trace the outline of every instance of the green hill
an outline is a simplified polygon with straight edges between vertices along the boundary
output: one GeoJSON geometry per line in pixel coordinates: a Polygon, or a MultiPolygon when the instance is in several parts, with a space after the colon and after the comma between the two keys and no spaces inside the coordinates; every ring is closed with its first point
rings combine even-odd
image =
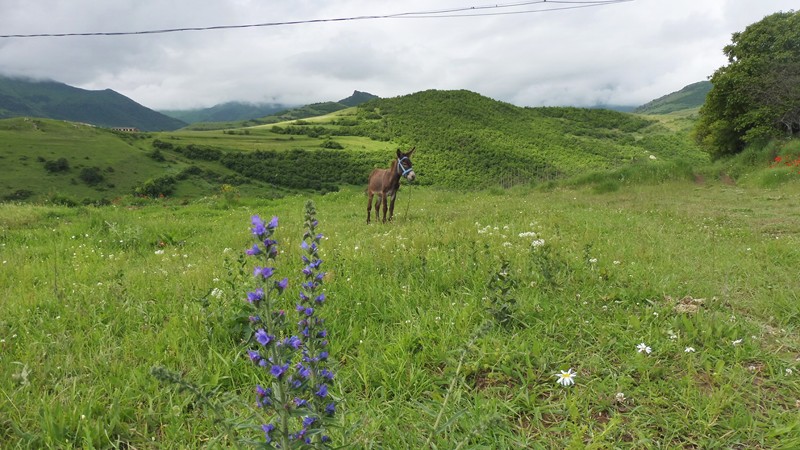
{"type": "Polygon", "coordinates": [[[123,133],[71,123],[48,120],[16,119],[0,120],[0,164],[8,168],[0,177],[0,198],[42,200],[57,192],[78,201],[113,198],[134,193],[152,196],[161,194],[188,199],[217,194],[223,184],[232,185],[242,193],[257,192],[261,195],[279,195],[296,190],[332,191],[345,184],[362,185],[373,167],[387,167],[396,149],[417,146],[414,161],[419,184],[458,188],[477,188],[500,185],[538,183],[637,165],[651,165],[677,161],[696,167],[709,161],[688,137],[686,126],[674,127],[665,116],[646,117],[606,110],[556,107],[521,108],[467,91],[429,91],[388,99],[373,99],[356,107],[340,109],[337,102],[312,105],[294,111],[284,122],[232,129],[201,131],[185,129],[158,133],[123,133]]]}
{"type": "Polygon", "coordinates": [[[172,130],[184,127],[185,123],[147,108],[112,90],[92,91],[77,88],[53,81],[37,81],[0,76],[0,118],[25,117],[47,118],[86,123],[109,128],[116,127],[131,127],[146,131],[172,130]]]}
{"type": "Polygon", "coordinates": [[[647,103],[635,109],[634,112],[640,114],[666,114],[682,110],[698,108],[704,104],[706,97],[712,86],[710,81],[701,81],[687,86],[678,91],[669,94],[647,103]]]}

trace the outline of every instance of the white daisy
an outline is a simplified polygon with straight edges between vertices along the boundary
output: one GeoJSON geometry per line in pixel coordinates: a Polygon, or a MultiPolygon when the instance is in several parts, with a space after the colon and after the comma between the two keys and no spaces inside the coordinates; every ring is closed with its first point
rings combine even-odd
{"type": "Polygon", "coordinates": [[[644,343],[641,343],[637,345],[637,351],[640,353],[645,352],[643,353],[650,354],[652,351],[652,349],[644,343]]]}
{"type": "Polygon", "coordinates": [[[575,383],[574,379],[577,373],[574,373],[572,367],[567,371],[560,371],[560,374],[556,374],[557,379],[557,383],[562,385],[566,387],[575,383]]]}

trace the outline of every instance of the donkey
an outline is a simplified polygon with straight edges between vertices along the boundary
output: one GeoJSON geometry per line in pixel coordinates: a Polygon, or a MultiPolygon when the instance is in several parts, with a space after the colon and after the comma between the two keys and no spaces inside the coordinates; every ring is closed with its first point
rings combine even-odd
{"type": "Polygon", "coordinates": [[[373,196],[377,194],[377,199],[375,203],[376,219],[380,219],[380,208],[382,204],[383,218],[383,224],[387,219],[387,201],[390,197],[392,202],[388,205],[389,215],[389,222],[393,217],[393,213],[397,192],[400,186],[400,178],[405,177],[408,181],[413,182],[416,177],[412,167],[412,162],[410,158],[415,150],[415,147],[404,154],[399,148],[397,151],[397,158],[393,161],[388,169],[374,169],[369,177],[367,192],[368,197],[367,214],[367,223],[369,225],[372,206],[373,196]]]}

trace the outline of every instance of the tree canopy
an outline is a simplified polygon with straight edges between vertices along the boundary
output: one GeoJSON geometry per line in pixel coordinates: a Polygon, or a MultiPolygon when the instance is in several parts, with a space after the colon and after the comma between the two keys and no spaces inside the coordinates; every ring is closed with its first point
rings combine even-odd
{"type": "Polygon", "coordinates": [[[697,140],[714,158],[738,153],[750,142],[782,135],[795,136],[800,133],[800,12],[789,11],[773,14],[732,35],[732,42],[723,49],[730,63],[718,69],[710,79],[713,85],[700,112],[700,119],[695,130],[697,140]]]}

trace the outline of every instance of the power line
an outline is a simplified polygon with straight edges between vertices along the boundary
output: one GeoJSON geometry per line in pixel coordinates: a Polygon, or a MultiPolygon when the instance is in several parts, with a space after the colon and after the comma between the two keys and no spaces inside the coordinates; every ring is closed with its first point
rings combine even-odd
{"type": "Polygon", "coordinates": [[[427,11],[408,12],[391,14],[354,16],[337,18],[315,19],[249,24],[208,26],[202,27],[188,27],[135,31],[107,32],[80,32],[58,33],[18,34],[0,35],[0,38],[36,38],[59,37],[94,36],[115,36],[161,34],[183,32],[271,27],[365,20],[390,19],[412,19],[453,18],[508,15],[538,13],[572,9],[594,7],[635,1],[634,0],[560,1],[536,0],[504,4],[465,7],[427,11]],[[511,8],[529,7],[536,5],[543,6],[552,4],[559,5],[568,5],[542,9],[526,9],[511,11],[490,11],[511,8]]]}

